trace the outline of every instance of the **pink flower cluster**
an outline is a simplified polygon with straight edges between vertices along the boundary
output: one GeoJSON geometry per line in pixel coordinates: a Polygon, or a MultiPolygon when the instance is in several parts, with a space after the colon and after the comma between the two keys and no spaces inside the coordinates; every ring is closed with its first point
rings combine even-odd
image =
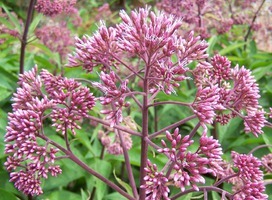
{"type": "Polygon", "coordinates": [[[98,66],[102,67],[103,71],[100,76],[103,83],[95,83],[94,86],[97,87],[105,93],[105,97],[99,98],[103,105],[111,104],[115,100],[115,109],[103,110],[103,113],[108,115],[109,120],[115,118],[114,123],[122,122],[121,107],[127,107],[124,101],[125,93],[130,92],[126,88],[128,83],[126,79],[118,76],[112,72],[113,68],[118,70],[122,67],[130,70],[130,77],[136,76],[142,80],[144,75],[148,77],[148,88],[151,93],[155,94],[160,91],[170,94],[175,92],[174,88],[179,87],[179,82],[189,78],[184,74],[189,70],[186,66],[193,61],[206,59],[208,55],[205,52],[207,47],[207,43],[200,40],[200,37],[194,37],[193,32],[183,37],[177,32],[181,25],[181,19],[171,16],[170,17],[163,12],[155,13],[150,10],[147,6],[136,11],[132,11],[130,17],[125,11],[121,11],[120,15],[122,22],[113,27],[107,28],[103,21],[100,25],[97,32],[92,36],[85,36],[81,39],[77,38],[75,54],[69,56],[69,66],[78,66],[82,65],[88,72],[92,72],[94,68],[98,66]],[[139,59],[139,64],[137,68],[128,63],[135,57],[139,59]],[[121,84],[119,88],[116,87],[117,80],[121,84]],[[145,68],[141,68],[144,64],[145,68]]]}
{"type": "Polygon", "coordinates": [[[166,184],[167,184],[169,180],[168,180],[162,172],[158,172],[158,168],[157,168],[156,164],[152,164],[148,159],[147,164],[147,168],[146,166],[145,170],[147,173],[147,174],[144,178],[146,182],[146,184],[141,186],[141,188],[145,188],[146,190],[146,196],[147,194],[146,200],[158,200],[156,199],[170,200],[170,198],[168,196],[170,190],[166,184]]]}
{"type": "Polygon", "coordinates": [[[76,122],[87,116],[89,110],[91,110],[95,103],[94,98],[87,88],[82,86],[73,80],[64,78],[59,76],[55,77],[44,69],[39,77],[36,67],[20,76],[19,87],[13,98],[13,112],[9,113],[7,131],[5,138],[6,145],[5,149],[5,153],[9,155],[5,164],[7,169],[10,173],[11,178],[10,181],[15,183],[17,188],[26,194],[34,195],[38,195],[42,193],[41,184],[41,178],[47,178],[49,173],[53,176],[57,176],[61,171],[60,167],[54,163],[58,149],[54,148],[46,141],[42,141],[45,133],[43,131],[43,122],[47,117],[51,116],[53,122],[53,126],[57,126],[57,131],[67,132],[69,128],[75,134],[75,128],[81,128],[76,122]]]}
{"type": "Polygon", "coordinates": [[[74,45],[74,41],[69,30],[68,29],[65,25],[59,25],[61,24],[57,25],[54,25],[44,26],[38,29],[37,29],[35,33],[38,39],[40,39],[43,44],[47,46],[50,50],[54,52],[58,52],[62,58],[62,59],[66,59],[65,58],[70,51],[70,48],[74,45]]]}
{"type": "MultiPolygon", "coordinates": [[[[172,147],[167,147],[166,141],[162,140],[162,148],[157,151],[166,155],[173,163],[173,168],[171,174],[168,178],[163,176],[162,172],[156,172],[146,169],[148,173],[152,173],[152,175],[147,175],[146,181],[151,179],[147,177],[159,176],[169,180],[168,183],[172,181],[174,186],[180,188],[183,192],[187,186],[192,186],[197,192],[199,189],[196,183],[205,183],[205,178],[202,176],[208,173],[215,175],[224,170],[219,164],[223,162],[221,155],[223,154],[220,145],[217,140],[213,139],[212,137],[208,137],[204,134],[200,139],[200,146],[196,152],[192,152],[188,150],[194,141],[189,138],[189,135],[182,137],[177,127],[172,135],[168,130],[166,133],[166,138],[170,143],[172,147]]],[[[163,194],[167,191],[169,192],[166,185],[162,185],[166,181],[153,181],[152,183],[148,182],[142,187],[150,188],[155,188],[159,191],[152,190],[153,195],[159,194],[163,194]],[[159,183],[161,187],[155,187],[159,183]]]]}
{"type": "Polygon", "coordinates": [[[229,119],[238,116],[244,120],[245,129],[245,133],[252,132],[257,138],[258,134],[263,133],[262,128],[265,124],[266,121],[264,115],[265,113],[259,104],[258,101],[260,97],[258,84],[256,82],[250,71],[244,67],[235,66],[234,68],[230,68],[230,61],[225,57],[218,55],[216,55],[212,58],[210,63],[201,61],[193,71],[195,82],[198,88],[195,101],[192,105],[192,107],[202,123],[206,123],[211,124],[215,118],[219,123],[224,124],[228,123],[229,119]]]}
{"type": "MultiPolygon", "coordinates": [[[[257,12],[258,8],[262,3],[262,1],[251,0],[243,1],[237,0],[233,1],[211,0],[182,0],[184,1],[176,0],[161,0],[157,5],[158,8],[170,14],[181,17],[184,21],[184,25],[183,27],[185,31],[193,30],[203,38],[207,38],[211,36],[215,29],[218,34],[223,34],[230,31],[233,25],[245,25],[252,26],[253,29],[256,30],[260,29],[262,21],[260,20],[256,22],[251,25],[255,12],[257,12]]],[[[268,13],[259,13],[259,15],[267,17],[268,16],[264,15],[268,13]]]]}
{"type": "Polygon", "coordinates": [[[237,179],[233,189],[234,192],[238,194],[234,195],[234,200],[247,199],[260,199],[264,200],[268,198],[268,195],[264,194],[265,190],[264,182],[263,181],[263,173],[260,169],[261,164],[262,165],[260,160],[250,155],[239,154],[235,152],[232,152],[232,158],[234,163],[234,167],[237,167],[239,171],[238,170],[238,175],[239,179],[237,179]]]}
{"type": "Polygon", "coordinates": [[[44,15],[52,17],[64,12],[67,13],[69,13],[72,8],[73,10],[74,5],[76,4],[76,0],[37,0],[36,6],[35,7],[37,11],[44,14],[44,15]]]}

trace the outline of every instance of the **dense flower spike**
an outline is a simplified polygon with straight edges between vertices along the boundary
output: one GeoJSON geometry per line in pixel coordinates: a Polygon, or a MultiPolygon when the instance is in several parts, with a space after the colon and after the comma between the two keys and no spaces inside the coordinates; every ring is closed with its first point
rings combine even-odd
{"type": "Polygon", "coordinates": [[[235,200],[242,199],[261,199],[265,200],[269,197],[263,192],[265,192],[265,188],[263,180],[263,173],[260,169],[261,163],[261,161],[251,155],[239,154],[236,152],[232,151],[232,158],[234,163],[234,167],[238,167],[238,177],[241,179],[235,179],[234,184],[233,190],[235,193],[234,198],[235,200]]]}
{"type": "Polygon", "coordinates": [[[263,193],[265,192],[265,187],[263,183],[261,182],[253,182],[251,183],[246,183],[240,190],[236,190],[237,192],[240,191],[240,192],[234,195],[233,200],[242,200],[240,199],[251,200],[255,199],[262,200],[266,200],[268,199],[268,195],[263,193]]]}
{"type": "Polygon", "coordinates": [[[92,37],[85,35],[82,39],[76,38],[76,52],[72,55],[69,56],[69,66],[77,66],[82,65],[87,71],[92,72],[93,68],[97,66],[102,66],[108,68],[112,66],[118,67],[117,66],[113,58],[113,55],[117,57],[119,52],[119,47],[117,46],[116,29],[111,27],[110,29],[106,27],[105,23],[101,22],[99,29],[92,37]]]}
{"type": "Polygon", "coordinates": [[[55,159],[58,149],[51,147],[48,143],[42,142],[40,138],[43,134],[43,120],[47,117],[51,116],[54,123],[53,126],[57,126],[57,130],[67,131],[69,128],[75,134],[74,128],[80,128],[75,122],[87,116],[88,112],[94,105],[94,98],[87,88],[83,87],[75,81],[60,77],[55,77],[47,71],[43,70],[40,77],[37,72],[37,66],[30,71],[20,76],[19,83],[20,87],[14,95],[13,102],[13,113],[9,113],[7,131],[5,138],[6,145],[5,149],[5,153],[9,155],[5,164],[7,170],[11,172],[11,177],[10,181],[15,183],[17,188],[26,194],[34,195],[38,195],[42,193],[41,185],[41,178],[47,178],[49,172],[52,176],[56,176],[61,173],[60,167],[54,164],[55,159]]]}
{"type": "Polygon", "coordinates": [[[164,176],[162,172],[158,172],[158,170],[156,164],[152,164],[148,159],[147,164],[147,168],[146,166],[145,170],[147,173],[147,174],[144,178],[146,182],[146,184],[141,186],[141,188],[145,188],[146,190],[146,196],[147,194],[146,200],[155,200],[159,199],[166,200],[170,200],[170,198],[168,196],[170,190],[167,186],[168,179],[164,176]]]}

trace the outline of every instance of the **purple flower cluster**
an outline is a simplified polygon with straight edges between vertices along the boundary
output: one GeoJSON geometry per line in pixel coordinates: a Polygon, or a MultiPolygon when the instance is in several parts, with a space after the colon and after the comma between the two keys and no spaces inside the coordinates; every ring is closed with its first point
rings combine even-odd
{"type": "Polygon", "coordinates": [[[36,6],[35,7],[38,12],[42,13],[47,16],[53,17],[61,13],[66,12],[64,13],[69,13],[70,10],[73,9],[74,5],[76,4],[76,0],[41,0],[37,0],[36,6]]]}
{"type": "Polygon", "coordinates": [[[193,71],[193,73],[198,90],[196,96],[196,101],[191,105],[202,123],[213,123],[214,118],[222,124],[226,124],[232,118],[238,116],[243,117],[245,128],[245,133],[252,132],[256,137],[261,133],[266,121],[264,115],[265,113],[259,104],[258,101],[260,97],[258,84],[256,82],[250,71],[244,67],[235,66],[234,68],[230,68],[230,61],[225,57],[218,55],[216,55],[212,58],[210,63],[201,61],[193,71]]]}
{"type": "Polygon", "coordinates": [[[69,129],[75,134],[75,128],[81,128],[76,122],[87,115],[89,110],[93,107],[95,103],[94,98],[87,88],[82,86],[73,80],[60,77],[60,76],[55,77],[44,69],[39,77],[36,67],[20,76],[19,87],[13,98],[13,112],[9,113],[7,131],[5,138],[6,145],[5,149],[5,153],[9,155],[5,164],[7,170],[11,172],[11,177],[10,181],[15,183],[15,186],[25,194],[38,195],[42,193],[41,184],[41,178],[47,178],[49,173],[53,176],[57,176],[61,171],[60,167],[54,163],[58,149],[54,148],[47,142],[42,139],[44,134],[43,129],[43,122],[47,117],[51,116],[53,121],[53,126],[57,126],[57,131],[62,131],[63,133],[69,129]]]}
{"type": "Polygon", "coordinates": [[[170,190],[167,185],[168,181],[168,180],[164,175],[162,172],[158,172],[158,170],[156,164],[152,164],[148,159],[147,164],[147,168],[146,166],[145,170],[147,173],[147,174],[144,178],[146,182],[146,184],[141,186],[141,188],[145,188],[146,190],[146,200],[158,200],[156,199],[170,200],[170,198],[168,196],[170,190]]]}
{"type": "Polygon", "coordinates": [[[246,199],[260,199],[264,200],[268,198],[268,197],[265,193],[264,195],[265,189],[265,187],[263,181],[263,173],[260,169],[261,163],[261,161],[251,155],[239,154],[233,151],[232,154],[232,158],[234,163],[234,167],[238,167],[238,175],[239,179],[236,179],[235,186],[234,184],[233,191],[237,194],[233,195],[235,200],[246,199]]]}
{"type": "Polygon", "coordinates": [[[35,34],[38,39],[52,51],[54,52],[58,52],[62,58],[62,59],[66,59],[65,58],[70,51],[70,49],[74,44],[74,40],[72,37],[70,32],[67,27],[63,24],[59,24],[57,25],[52,25],[44,26],[36,30],[35,34]]]}
{"type": "MultiPolygon", "coordinates": [[[[184,1],[176,0],[161,0],[157,5],[158,8],[170,14],[181,17],[184,21],[183,30],[188,31],[193,30],[199,35],[203,38],[207,38],[211,36],[215,29],[218,34],[223,34],[229,32],[231,28],[235,25],[244,25],[251,26],[255,31],[261,29],[263,25],[262,26],[263,21],[262,19],[258,20],[251,24],[254,17],[255,12],[257,12],[258,8],[262,3],[262,1],[254,1],[256,0],[248,1],[243,1],[237,0],[233,1],[211,0],[182,0],[184,1]]],[[[263,17],[267,19],[267,12],[263,12],[258,14],[263,17]]]]}
{"type": "Polygon", "coordinates": [[[106,119],[111,121],[111,126],[122,122],[123,121],[122,108],[125,107],[129,107],[130,103],[129,102],[125,102],[126,93],[128,92],[127,83],[128,85],[128,80],[126,80],[121,83],[119,88],[115,85],[118,81],[116,75],[113,70],[112,72],[111,70],[110,74],[106,74],[102,72],[101,71],[100,78],[103,83],[93,82],[93,86],[98,88],[106,95],[104,96],[99,98],[100,101],[102,105],[107,106],[107,104],[110,108],[111,109],[107,109],[101,110],[101,113],[107,115],[106,119]]]}
{"type": "MultiPolygon", "coordinates": [[[[110,154],[115,155],[119,155],[123,154],[123,150],[120,137],[121,135],[123,142],[123,144],[126,150],[128,150],[132,148],[132,139],[131,135],[123,131],[121,131],[117,132],[117,131],[110,127],[105,127],[106,131],[100,130],[98,136],[102,144],[110,154]]],[[[124,127],[129,128],[129,123],[127,123],[128,116],[124,120],[125,124],[124,127]]]]}
{"type": "MultiPolygon", "coordinates": [[[[213,139],[212,137],[208,137],[204,134],[200,139],[200,145],[197,151],[193,153],[187,149],[192,145],[194,141],[189,138],[189,135],[183,137],[179,134],[179,130],[177,127],[172,135],[168,130],[166,133],[166,138],[170,143],[172,147],[167,147],[166,141],[162,140],[162,148],[157,151],[166,155],[173,163],[173,168],[170,176],[168,177],[169,183],[172,182],[174,186],[180,188],[183,192],[187,186],[192,186],[197,192],[199,189],[196,183],[205,183],[205,178],[202,176],[208,173],[211,173],[215,176],[221,172],[222,174],[223,168],[219,164],[223,162],[221,155],[223,154],[220,145],[217,140],[213,139]]],[[[152,173],[152,175],[147,175],[149,181],[154,176],[158,176],[165,180],[166,178],[161,172],[159,173],[156,171],[149,170],[148,173],[152,173]]],[[[165,190],[166,191],[165,187],[156,187],[156,192],[154,189],[152,190],[153,196],[157,194],[164,194],[165,190]]],[[[143,187],[151,187],[151,183],[147,182],[143,187]]],[[[157,180],[152,187],[153,188],[156,186],[157,180]]],[[[157,195],[157,199],[159,199],[157,195]]]]}
{"type": "MultiPolygon", "coordinates": [[[[152,93],[162,90],[167,94],[174,92],[173,88],[179,86],[178,82],[186,79],[185,73],[189,69],[185,66],[194,60],[199,60],[207,58],[206,50],[207,46],[206,42],[201,41],[199,37],[194,37],[192,33],[187,35],[187,37],[182,37],[178,34],[178,30],[181,25],[181,19],[171,16],[169,16],[162,12],[156,14],[148,8],[140,8],[139,11],[132,11],[130,17],[125,11],[121,11],[120,15],[122,22],[114,27],[107,28],[104,23],[101,24],[98,31],[91,37],[85,36],[81,39],[77,39],[76,46],[76,52],[69,57],[70,66],[77,66],[82,65],[87,71],[91,72],[93,67],[100,66],[108,70],[110,67],[119,68],[119,65],[123,65],[130,70],[123,55],[127,57],[138,57],[147,65],[147,69],[149,76],[149,88],[152,93]],[[178,56],[178,60],[174,62],[172,57],[178,56]]],[[[137,69],[132,68],[132,71],[137,69]]]]}

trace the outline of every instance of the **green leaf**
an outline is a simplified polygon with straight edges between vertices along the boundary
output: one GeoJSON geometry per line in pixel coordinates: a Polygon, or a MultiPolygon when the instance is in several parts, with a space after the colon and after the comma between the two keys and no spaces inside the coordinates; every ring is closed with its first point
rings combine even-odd
{"type": "Polygon", "coordinates": [[[51,63],[50,63],[49,59],[47,59],[43,57],[36,55],[35,54],[34,59],[37,63],[39,67],[43,68],[47,68],[48,69],[49,67],[53,69],[56,67],[57,66],[55,66],[51,63]]]}
{"type": "Polygon", "coordinates": [[[47,193],[44,194],[37,197],[38,200],[42,200],[46,199],[53,200],[77,200],[81,199],[81,196],[75,193],[63,190],[59,191],[55,191],[47,193]]]}
{"type": "Polygon", "coordinates": [[[39,14],[35,16],[31,24],[30,23],[29,31],[29,35],[33,34],[36,28],[41,20],[43,16],[42,14],[39,14]]]}
{"type": "Polygon", "coordinates": [[[1,200],[17,200],[17,197],[12,193],[3,189],[0,189],[0,194],[1,200]]]}
{"type": "Polygon", "coordinates": [[[220,55],[226,55],[226,54],[231,52],[239,48],[245,46],[243,45],[247,44],[247,42],[244,42],[240,43],[235,43],[228,46],[220,51],[219,52],[220,55]]]}
{"type": "Polygon", "coordinates": [[[272,69],[272,65],[270,65],[263,67],[259,67],[253,70],[252,73],[254,76],[256,80],[257,81],[261,79],[262,77],[266,76],[267,72],[268,72],[272,69]]]}
{"type": "Polygon", "coordinates": [[[124,188],[125,188],[125,189],[129,195],[133,196],[133,194],[132,189],[130,185],[123,181],[119,178],[117,177],[115,173],[115,169],[114,168],[113,173],[115,178],[120,185],[124,188]]]}
{"type": "Polygon", "coordinates": [[[89,195],[82,189],[80,190],[81,192],[81,199],[84,200],[89,199],[89,195]]]}
{"type": "Polygon", "coordinates": [[[2,24],[8,28],[10,29],[14,29],[14,28],[9,21],[4,18],[5,17],[0,17],[0,24],[2,24]]]}
{"type": "Polygon", "coordinates": [[[122,195],[117,192],[113,192],[115,193],[112,193],[108,195],[107,195],[102,199],[105,200],[126,200],[128,199],[122,196],[122,195]]]}
{"type": "Polygon", "coordinates": [[[212,36],[208,41],[209,47],[208,45],[207,52],[211,57],[214,53],[214,50],[213,52],[214,48],[215,44],[216,44],[218,39],[216,35],[212,36]]]}
{"type": "Polygon", "coordinates": [[[10,20],[15,26],[17,31],[21,34],[22,34],[22,28],[18,19],[11,13],[9,11],[6,7],[7,6],[2,5],[2,9],[3,8],[5,12],[8,16],[10,20]]]}
{"type": "Polygon", "coordinates": [[[212,199],[215,200],[222,199],[220,195],[216,192],[212,191],[211,194],[212,192],[212,199]]]}
{"type": "Polygon", "coordinates": [[[0,102],[4,100],[9,97],[12,93],[13,92],[1,86],[0,87],[0,102]]]}

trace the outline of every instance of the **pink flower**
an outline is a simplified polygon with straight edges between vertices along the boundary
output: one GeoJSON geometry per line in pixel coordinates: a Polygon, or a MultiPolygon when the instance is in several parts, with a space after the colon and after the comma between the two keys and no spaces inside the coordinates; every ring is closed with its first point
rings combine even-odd
{"type": "MultiPolygon", "coordinates": [[[[203,148],[203,152],[199,151],[193,153],[188,151],[188,147],[193,143],[193,140],[190,140],[188,135],[182,138],[179,133],[179,129],[177,128],[172,135],[168,132],[166,132],[166,136],[171,144],[171,148],[168,148],[165,141],[163,139],[162,142],[163,148],[159,149],[158,148],[158,152],[163,153],[174,163],[173,171],[168,181],[173,181],[175,186],[181,189],[181,191],[184,191],[186,186],[192,186],[197,192],[199,189],[196,183],[205,183],[205,180],[202,174],[211,173],[214,171],[208,168],[209,162],[210,162],[209,158],[202,155],[201,154],[207,153],[203,148]]],[[[213,153],[215,153],[213,157],[209,155],[211,158],[217,158],[220,154],[219,150],[216,145],[210,145],[214,147],[213,153]]],[[[209,149],[212,150],[212,147],[209,149]]]]}
{"type": "Polygon", "coordinates": [[[70,51],[70,47],[74,45],[74,41],[72,37],[70,32],[66,26],[62,24],[63,25],[56,25],[44,26],[36,30],[35,35],[36,33],[37,38],[41,40],[43,44],[47,46],[51,51],[59,53],[64,60],[70,51]]]}
{"type": "Polygon", "coordinates": [[[116,32],[116,28],[107,28],[105,24],[102,21],[98,30],[92,37],[85,35],[82,39],[76,38],[76,51],[73,55],[69,55],[69,66],[77,66],[82,65],[88,72],[92,72],[93,67],[100,66],[107,68],[111,66],[117,67],[116,63],[119,63],[114,60],[113,55],[119,58],[119,48],[117,44],[116,32]]]}
{"type": "Polygon", "coordinates": [[[42,13],[47,16],[53,17],[63,12],[67,12],[72,7],[76,4],[76,0],[60,0],[62,1],[56,0],[37,0],[37,2],[35,8],[38,12],[42,13]]]}
{"type": "Polygon", "coordinates": [[[219,89],[217,85],[213,85],[215,86],[207,87],[203,88],[199,87],[198,88],[195,101],[194,102],[192,105],[193,108],[195,113],[198,117],[201,122],[205,124],[212,124],[213,120],[216,115],[215,111],[219,109],[224,109],[224,107],[223,106],[219,104],[219,97],[220,99],[219,93],[219,89]]]}
{"type": "Polygon", "coordinates": [[[158,200],[156,199],[170,200],[170,198],[168,196],[170,190],[167,186],[166,184],[168,181],[168,180],[164,175],[162,172],[158,172],[158,170],[156,164],[152,164],[148,159],[147,164],[147,168],[146,166],[145,170],[147,173],[147,174],[144,178],[144,180],[147,182],[139,187],[147,189],[146,190],[146,200],[158,200]]]}
{"type": "Polygon", "coordinates": [[[47,178],[49,172],[52,176],[56,176],[61,173],[60,167],[54,164],[58,149],[53,148],[50,144],[39,143],[44,133],[43,128],[43,122],[46,117],[51,117],[53,122],[53,126],[57,126],[57,130],[68,131],[65,129],[70,129],[75,134],[74,128],[81,128],[77,123],[82,117],[86,117],[95,104],[94,98],[87,88],[71,79],[67,79],[59,76],[54,76],[44,69],[39,77],[37,66],[30,71],[20,75],[19,82],[19,87],[13,98],[13,112],[8,114],[8,121],[7,132],[5,136],[5,142],[7,143],[5,147],[5,153],[8,154],[7,160],[4,165],[10,173],[10,182],[14,182],[16,187],[27,195],[38,195],[42,193],[41,182],[41,178],[47,178]]]}
{"type": "Polygon", "coordinates": [[[245,130],[246,133],[251,132],[257,137],[259,136],[257,135],[263,133],[262,129],[265,125],[266,120],[264,116],[265,112],[262,110],[257,110],[256,112],[250,113],[246,116],[245,116],[244,120],[245,130]]]}
{"type": "Polygon", "coordinates": [[[241,188],[234,190],[234,192],[238,192],[238,193],[234,195],[233,199],[236,200],[242,200],[240,199],[247,200],[253,200],[257,199],[262,200],[266,200],[268,199],[268,195],[263,193],[265,192],[265,187],[263,183],[264,182],[253,182],[251,183],[247,183],[241,188]]]}
{"type": "Polygon", "coordinates": [[[130,102],[125,102],[126,93],[128,92],[127,83],[128,85],[128,80],[123,81],[119,87],[119,89],[116,85],[118,81],[116,75],[112,70],[110,74],[106,74],[102,71],[100,75],[100,80],[101,78],[102,83],[95,82],[94,81],[93,86],[98,88],[105,94],[104,96],[99,98],[100,101],[102,105],[108,105],[112,108],[108,109],[101,110],[101,113],[107,115],[106,119],[111,121],[111,127],[115,124],[121,123],[123,121],[122,108],[130,106],[130,102]]]}
{"type": "Polygon", "coordinates": [[[263,174],[261,170],[260,171],[261,161],[252,155],[240,154],[239,154],[236,152],[232,151],[232,157],[234,164],[234,166],[238,168],[239,172],[239,177],[243,179],[244,180],[251,182],[259,181],[263,180],[263,174]]]}
{"type": "Polygon", "coordinates": [[[261,160],[262,160],[262,165],[266,172],[271,173],[272,173],[272,153],[271,153],[269,154],[268,154],[264,156],[263,156],[261,160]]]}

